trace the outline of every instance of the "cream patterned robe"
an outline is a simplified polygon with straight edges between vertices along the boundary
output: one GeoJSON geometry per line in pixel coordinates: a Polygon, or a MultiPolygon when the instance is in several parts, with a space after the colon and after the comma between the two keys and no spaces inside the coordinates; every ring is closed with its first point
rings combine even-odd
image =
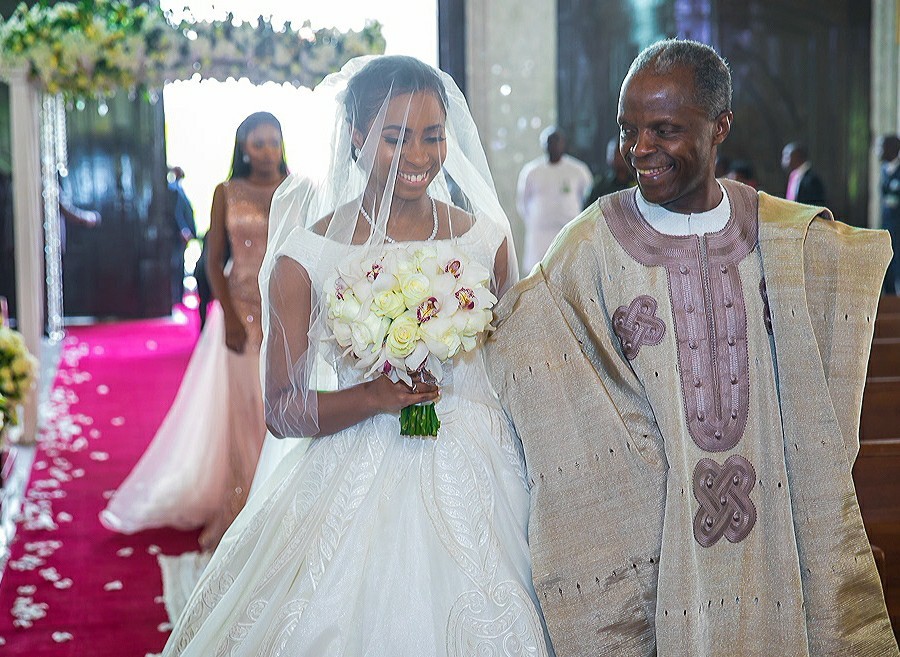
{"type": "Polygon", "coordinates": [[[492,380],[524,444],[532,488],[530,537],[534,581],[558,656],[572,655],[898,655],[850,475],[858,449],[859,413],[878,294],[890,251],[886,234],[852,228],[832,220],[827,210],[790,203],[726,180],[732,214],[724,230],[703,236],[666,236],[654,230],[639,215],[633,189],[602,198],[565,229],[537,271],[506,295],[498,311],[500,326],[487,347],[492,380]]]}

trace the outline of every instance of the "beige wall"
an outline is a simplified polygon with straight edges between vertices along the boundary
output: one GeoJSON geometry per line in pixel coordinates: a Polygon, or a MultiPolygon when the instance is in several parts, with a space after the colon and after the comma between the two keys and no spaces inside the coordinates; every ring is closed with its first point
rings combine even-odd
{"type": "Polygon", "coordinates": [[[556,39],[556,0],[531,0],[524,2],[513,0],[469,0],[466,5],[467,61],[467,97],[485,149],[500,201],[509,216],[518,250],[521,255],[523,226],[515,207],[515,190],[518,174],[523,164],[541,154],[539,135],[542,129],[556,121],[556,39]]]}

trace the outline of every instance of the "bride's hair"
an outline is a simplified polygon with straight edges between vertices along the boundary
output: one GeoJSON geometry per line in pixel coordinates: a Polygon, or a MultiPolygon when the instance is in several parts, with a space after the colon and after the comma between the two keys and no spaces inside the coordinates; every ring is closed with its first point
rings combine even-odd
{"type": "Polygon", "coordinates": [[[447,94],[443,83],[434,68],[412,57],[395,55],[379,57],[370,61],[349,80],[344,103],[348,124],[353,128],[365,133],[379,112],[386,98],[399,96],[421,91],[432,92],[440,101],[445,112],[448,104],[447,94]]]}

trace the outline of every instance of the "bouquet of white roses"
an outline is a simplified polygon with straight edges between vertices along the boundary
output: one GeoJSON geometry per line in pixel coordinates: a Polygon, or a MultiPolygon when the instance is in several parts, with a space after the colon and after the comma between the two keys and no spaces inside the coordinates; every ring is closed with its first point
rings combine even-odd
{"type": "Polygon", "coordinates": [[[37,361],[29,352],[20,333],[5,326],[0,326],[0,396],[3,400],[0,404],[0,428],[10,425],[14,426],[18,424],[18,417],[16,411],[16,406],[25,401],[32,387],[37,369],[37,361]]]}
{"type": "MultiPolygon", "coordinates": [[[[383,374],[411,385],[414,373],[440,383],[442,376],[442,365],[459,353],[473,349],[482,333],[490,327],[491,309],[498,299],[489,291],[490,272],[451,245],[434,243],[427,245],[399,245],[375,257],[351,258],[340,265],[334,280],[327,289],[327,320],[335,341],[354,359],[354,367],[364,371],[367,377],[383,374]]],[[[408,407],[401,411],[401,435],[436,437],[440,424],[432,404],[408,407]]]]}

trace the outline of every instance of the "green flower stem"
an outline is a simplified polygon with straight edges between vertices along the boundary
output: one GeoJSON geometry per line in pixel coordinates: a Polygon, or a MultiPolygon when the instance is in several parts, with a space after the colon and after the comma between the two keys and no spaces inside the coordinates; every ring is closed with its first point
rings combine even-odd
{"type": "Polygon", "coordinates": [[[415,405],[407,407],[401,410],[400,415],[400,435],[407,436],[436,437],[441,424],[434,407],[433,403],[423,405],[415,405]]]}

